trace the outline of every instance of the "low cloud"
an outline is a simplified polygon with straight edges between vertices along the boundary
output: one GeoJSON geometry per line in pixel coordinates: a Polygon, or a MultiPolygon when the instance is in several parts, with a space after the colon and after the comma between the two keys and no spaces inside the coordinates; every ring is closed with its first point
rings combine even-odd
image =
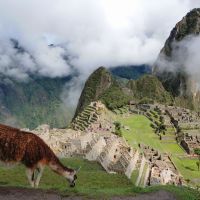
{"type": "Polygon", "coordinates": [[[81,91],[82,91],[84,84],[82,83],[86,80],[82,80],[80,76],[76,76],[78,77],[73,77],[71,81],[66,83],[66,84],[63,89],[63,94],[62,92],[61,98],[64,103],[64,105],[65,105],[70,108],[75,108],[76,104],[77,105],[81,91]]]}
{"type": "Polygon", "coordinates": [[[190,10],[199,4],[197,0],[192,1],[188,0],[163,0],[161,4],[159,0],[117,0],[101,0],[97,1],[89,0],[61,0],[57,1],[51,0],[43,0],[42,2],[38,0],[20,0],[16,1],[10,0],[0,0],[0,37],[1,42],[0,51],[0,61],[1,73],[21,79],[26,79],[29,73],[35,73],[43,76],[58,77],[69,75],[72,73],[72,68],[78,71],[85,77],[99,66],[107,66],[147,64],[152,64],[155,60],[169,33],[173,26],[190,10]],[[27,53],[19,54],[16,53],[9,41],[10,38],[16,38],[27,53]],[[53,43],[54,47],[48,46],[53,43]]]}
{"type": "Polygon", "coordinates": [[[42,0],[0,0],[0,73],[21,81],[27,81],[30,74],[34,74],[49,77],[62,77],[70,75],[76,72],[80,75],[74,78],[71,82],[66,85],[62,97],[63,101],[71,105],[76,104],[85,80],[91,72],[100,66],[109,66],[151,64],[155,61],[160,50],[174,25],[188,12],[195,7],[200,6],[199,0],[162,0],[162,4],[159,0],[101,0],[97,1],[91,0],[42,0]],[[21,52],[15,48],[10,38],[16,39],[25,51],[21,52]]]}
{"type": "Polygon", "coordinates": [[[190,82],[190,84],[193,84],[194,90],[198,91],[200,88],[200,78],[199,80],[200,74],[200,56],[199,52],[200,42],[200,36],[189,35],[181,41],[178,42],[176,41],[172,43],[172,50],[171,57],[166,57],[165,55],[161,54],[159,59],[156,64],[158,68],[157,70],[161,71],[167,71],[175,73],[182,71],[186,73],[189,78],[190,82]]]}

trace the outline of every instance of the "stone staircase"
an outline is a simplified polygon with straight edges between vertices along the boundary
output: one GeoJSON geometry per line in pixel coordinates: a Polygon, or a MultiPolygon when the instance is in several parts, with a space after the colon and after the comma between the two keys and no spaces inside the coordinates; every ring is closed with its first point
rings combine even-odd
{"type": "Polygon", "coordinates": [[[92,103],[86,107],[73,121],[71,124],[71,127],[75,130],[85,131],[91,124],[97,121],[99,113],[97,111],[97,106],[96,108],[95,103],[92,103]]]}

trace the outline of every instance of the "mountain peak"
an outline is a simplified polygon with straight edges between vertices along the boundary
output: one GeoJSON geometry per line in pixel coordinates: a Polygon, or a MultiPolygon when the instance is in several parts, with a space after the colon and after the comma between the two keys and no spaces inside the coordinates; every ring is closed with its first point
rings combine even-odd
{"type": "Polygon", "coordinates": [[[166,41],[164,48],[161,51],[162,54],[163,52],[166,56],[170,57],[171,56],[172,48],[172,43],[175,41],[180,41],[182,40],[189,35],[199,35],[200,31],[200,8],[196,8],[187,13],[187,14],[182,20],[178,22],[171,32],[170,35],[166,41]]]}
{"type": "Polygon", "coordinates": [[[88,78],[86,82],[83,90],[81,94],[77,108],[74,117],[76,117],[78,113],[82,111],[91,101],[95,101],[98,100],[99,96],[103,94],[110,86],[112,82],[112,76],[111,74],[105,67],[101,66],[92,73],[88,78]]]}
{"type": "MultiPolygon", "coordinates": [[[[195,93],[193,88],[196,88],[196,84],[192,77],[188,73],[185,69],[188,67],[183,63],[179,61],[177,55],[179,51],[182,51],[183,46],[181,46],[181,42],[183,42],[187,37],[192,36],[198,36],[200,33],[200,8],[196,8],[187,13],[187,14],[182,20],[178,22],[171,32],[170,35],[166,41],[164,46],[161,51],[159,55],[154,68],[154,72],[160,80],[164,86],[166,90],[170,92],[176,98],[181,98],[181,101],[186,101],[188,105],[192,103],[189,108],[195,107],[193,101],[196,102],[195,98],[197,97],[195,89],[195,93]]],[[[197,104],[199,103],[194,103],[197,104]]]]}

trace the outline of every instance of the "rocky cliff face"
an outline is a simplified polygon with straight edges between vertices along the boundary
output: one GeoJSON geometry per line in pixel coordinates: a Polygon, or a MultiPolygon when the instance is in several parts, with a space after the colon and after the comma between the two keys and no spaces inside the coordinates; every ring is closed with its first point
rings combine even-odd
{"type": "Polygon", "coordinates": [[[180,41],[184,39],[186,37],[192,34],[193,35],[199,35],[200,31],[200,8],[196,8],[191,11],[179,22],[176,25],[171,32],[169,38],[167,39],[163,48],[160,52],[168,57],[171,57],[173,49],[173,42],[176,41],[180,41]]]}
{"type": "MultiPolygon", "coordinates": [[[[180,50],[183,52],[185,51],[184,47],[179,45],[183,41],[190,37],[198,36],[200,32],[200,8],[194,9],[187,14],[180,22],[178,22],[171,32],[169,37],[166,41],[164,46],[161,51],[159,55],[155,65],[154,72],[164,85],[165,89],[171,93],[174,97],[178,99],[177,102],[182,102],[180,101],[189,102],[185,104],[190,104],[190,107],[194,107],[198,104],[199,94],[197,84],[187,72],[185,69],[188,68],[184,62],[179,62],[180,56],[181,55],[177,55],[180,50]],[[194,102],[191,104],[191,100],[194,102]]],[[[182,56],[184,57],[184,53],[182,56]]]]}

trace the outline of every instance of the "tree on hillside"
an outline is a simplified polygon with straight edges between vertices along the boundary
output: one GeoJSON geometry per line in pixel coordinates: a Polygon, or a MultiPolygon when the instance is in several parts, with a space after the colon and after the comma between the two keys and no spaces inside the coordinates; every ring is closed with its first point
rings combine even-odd
{"type": "Polygon", "coordinates": [[[198,160],[196,163],[198,170],[199,172],[200,166],[200,162],[198,160]]]}
{"type": "Polygon", "coordinates": [[[119,122],[114,122],[115,128],[115,134],[121,137],[122,136],[121,129],[121,123],[119,122]]]}

